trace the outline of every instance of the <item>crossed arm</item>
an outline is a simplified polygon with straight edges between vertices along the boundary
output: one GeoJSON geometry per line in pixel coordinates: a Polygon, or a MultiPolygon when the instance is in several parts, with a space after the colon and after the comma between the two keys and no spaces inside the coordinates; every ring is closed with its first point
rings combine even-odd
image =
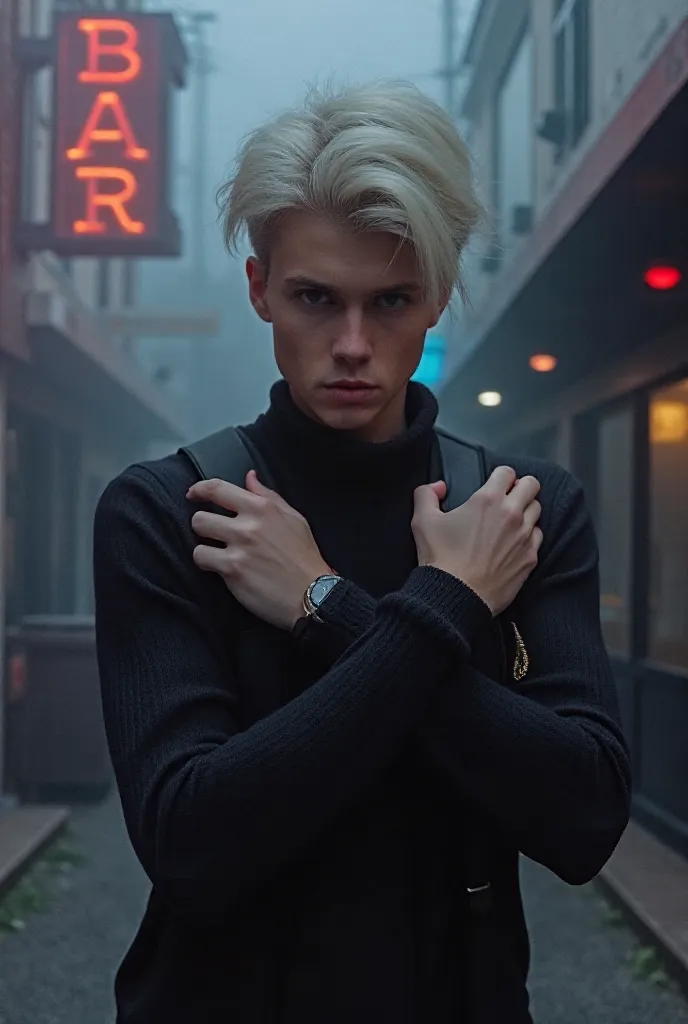
{"type": "MultiPolygon", "coordinates": [[[[615,686],[599,627],[596,543],[581,493],[573,494],[562,521],[553,525],[566,539],[546,547],[538,573],[525,587],[515,613],[529,653],[530,671],[516,689],[502,686],[475,669],[468,660],[457,659],[442,684],[434,688],[416,736],[418,749],[435,767],[460,800],[477,806],[501,832],[507,844],[545,865],[571,884],[587,882],[601,870],[615,847],[628,821],[631,783],[627,749],[620,726],[615,686]]],[[[334,662],[369,628],[375,616],[375,599],[347,580],[334,589],[319,610],[325,624],[310,624],[302,642],[315,646],[325,664],[334,662]]]]}
{"type": "MultiPolygon", "coordinates": [[[[595,875],[612,851],[628,819],[629,774],[610,670],[599,634],[594,537],[580,498],[565,502],[519,624],[527,641],[533,667],[520,692],[513,693],[470,668],[471,643],[485,620],[484,604],[454,576],[431,568],[416,569],[403,589],[376,604],[349,583],[334,592],[326,610],[329,665],[314,687],[243,731],[237,716],[238,692],[208,614],[208,579],[188,564],[193,541],[184,510],[146,469],[132,469],[112,484],[101,500],[96,520],[95,553],[98,647],[106,728],[131,841],[149,876],[182,913],[212,919],[296,860],[313,839],[364,793],[369,780],[391,763],[413,734],[460,799],[474,802],[495,821],[509,842],[574,883],[595,875]]],[[[231,600],[219,578],[216,601],[231,600]]]]}

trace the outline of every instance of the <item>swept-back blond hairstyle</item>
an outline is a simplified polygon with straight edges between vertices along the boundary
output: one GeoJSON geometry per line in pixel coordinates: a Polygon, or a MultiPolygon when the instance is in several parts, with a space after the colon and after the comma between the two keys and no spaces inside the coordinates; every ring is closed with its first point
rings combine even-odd
{"type": "Polygon", "coordinates": [[[304,209],[351,225],[353,229],[391,232],[414,246],[428,296],[437,300],[450,295],[455,288],[464,296],[461,260],[468,239],[481,218],[482,208],[475,189],[471,161],[466,145],[447,113],[412,84],[392,82],[336,91],[311,89],[303,106],[279,115],[247,136],[239,150],[236,170],[217,192],[225,244],[233,253],[244,230],[257,257],[268,260],[271,233],[282,214],[293,209],[304,209]]]}

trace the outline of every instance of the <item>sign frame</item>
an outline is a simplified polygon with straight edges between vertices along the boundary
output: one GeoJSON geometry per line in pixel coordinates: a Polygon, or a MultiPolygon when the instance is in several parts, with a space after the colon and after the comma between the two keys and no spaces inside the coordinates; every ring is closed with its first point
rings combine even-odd
{"type": "MultiPolygon", "coordinates": [[[[38,246],[49,248],[61,257],[178,257],[181,253],[181,237],[177,219],[170,206],[171,120],[172,87],[183,87],[187,56],[173,16],[169,13],[102,11],[67,11],[56,14],[52,42],[52,62],[55,75],[52,102],[53,127],[49,222],[45,225],[26,225],[25,239],[31,248],[38,246]],[[58,192],[69,184],[61,116],[61,102],[67,107],[70,99],[63,96],[60,87],[60,42],[69,31],[76,34],[81,21],[123,23],[132,25],[139,39],[145,22],[145,32],[155,33],[158,64],[154,89],[146,82],[145,94],[150,102],[154,95],[156,167],[148,173],[148,196],[155,195],[154,206],[149,208],[155,227],[152,232],[128,233],[123,231],[111,234],[107,229],[101,233],[67,233],[60,219],[64,214],[58,192]]],[[[122,140],[112,144],[122,146],[134,120],[128,117],[127,106],[118,89],[117,72],[112,70],[112,83],[85,80],[88,111],[93,114],[98,103],[108,120],[101,120],[97,126],[103,133],[102,125],[118,129],[122,140]],[[102,107],[102,96],[109,96],[110,111],[102,107]]],[[[131,178],[133,161],[124,161],[120,154],[111,164],[111,180],[125,182],[131,178]]],[[[109,168],[86,161],[80,164],[77,156],[74,165],[74,174],[80,166],[86,178],[89,165],[93,171],[88,177],[92,180],[109,168]]],[[[88,188],[99,193],[98,184],[84,179],[84,216],[88,216],[88,188]]],[[[99,53],[119,52],[113,43],[105,44],[98,35],[99,53]]],[[[112,224],[114,205],[104,211],[103,222],[112,224]]],[[[88,57],[90,40],[85,36],[84,52],[88,57]]],[[[90,211],[100,210],[94,200],[90,211]]],[[[142,136],[141,147],[145,147],[147,141],[142,136]]],[[[125,211],[124,198],[119,210],[125,211]]]]}

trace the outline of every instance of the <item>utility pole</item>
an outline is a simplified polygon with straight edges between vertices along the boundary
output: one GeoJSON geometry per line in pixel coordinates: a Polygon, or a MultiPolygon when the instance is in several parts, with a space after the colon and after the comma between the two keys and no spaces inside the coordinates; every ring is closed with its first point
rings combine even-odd
{"type": "MultiPolygon", "coordinates": [[[[190,130],[192,151],[190,162],[189,200],[186,206],[190,240],[191,286],[190,305],[203,306],[207,287],[206,234],[206,220],[208,209],[207,195],[209,78],[214,69],[205,32],[206,27],[218,21],[217,12],[177,6],[175,12],[190,44],[191,60],[191,120],[190,130]]],[[[186,383],[187,414],[192,433],[205,433],[201,411],[203,407],[202,397],[209,370],[209,354],[207,345],[198,345],[196,339],[190,337],[187,341],[183,368],[178,364],[177,373],[186,383]]]]}
{"type": "Polygon", "coordinates": [[[206,271],[206,252],[205,215],[207,211],[206,196],[208,156],[208,81],[215,68],[212,62],[205,34],[205,27],[220,20],[216,11],[196,9],[159,0],[147,0],[145,7],[154,10],[171,8],[182,32],[190,44],[191,60],[191,108],[192,112],[191,139],[190,184],[187,210],[190,222],[192,280],[195,296],[201,303],[206,271]]]}
{"type": "Polygon", "coordinates": [[[194,35],[193,65],[194,71],[194,113],[192,133],[193,137],[193,180],[191,202],[193,248],[192,253],[192,272],[196,297],[201,298],[206,276],[206,243],[205,220],[207,205],[206,201],[208,134],[208,80],[213,68],[205,35],[204,27],[217,21],[217,15],[214,11],[188,11],[189,24],[194,35]]]}

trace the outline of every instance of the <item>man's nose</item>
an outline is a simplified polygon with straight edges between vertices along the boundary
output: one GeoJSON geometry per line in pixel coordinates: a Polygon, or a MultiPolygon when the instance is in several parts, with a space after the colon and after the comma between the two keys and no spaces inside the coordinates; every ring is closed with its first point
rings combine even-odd
{"type": "Polygon", "coordinates": [[[339,331],[333,347],[333,354],[335,358],[349,362],[363,362],[371,357],[371,347],[364,316],[363,310],[354,308],[346,311],[339,326],[339,331]]]}

